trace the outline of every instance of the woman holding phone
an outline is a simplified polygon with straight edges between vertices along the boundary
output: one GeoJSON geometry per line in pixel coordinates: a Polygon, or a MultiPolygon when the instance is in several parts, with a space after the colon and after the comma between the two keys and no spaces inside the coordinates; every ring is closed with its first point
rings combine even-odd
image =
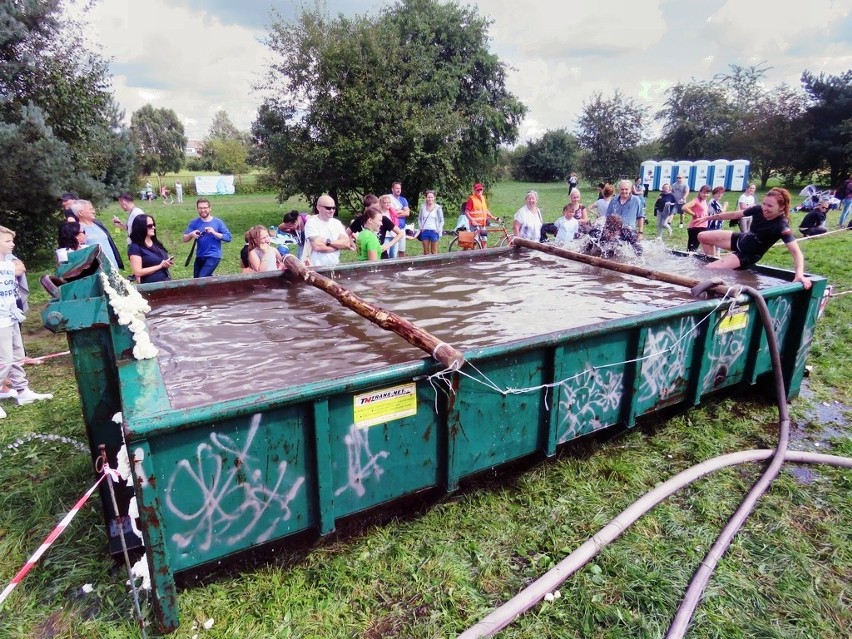
{"type": "Polygon", "coordinates": [[[130,237],[131,243],[128,247],[128,254],[132,272],[136,279],[140,283],[160,282],[170,279],[169,269],[173,266],[174,257],[169,255],[166,249],[156,237],[156,224],[154,218],[148,215],[138,215],[132,222],[130,237]]]}

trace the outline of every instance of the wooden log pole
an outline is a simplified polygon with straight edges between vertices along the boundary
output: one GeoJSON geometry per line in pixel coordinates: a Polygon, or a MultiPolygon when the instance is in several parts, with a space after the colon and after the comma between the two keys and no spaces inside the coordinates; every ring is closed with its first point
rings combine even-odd
{"type": "MultiPolygon", "coordinates": [[[[699,280],[664,272],[584,254],[557,247],[553,245],[537,242],[515,237],[512,245],[540,251],[548,254],[619,272],[643,277],[647,279],[664,282],[693,289],[703,282],[699,280]]],[[[729,287],[723,284],[716,284],[705,289],[710,293],[723,297],[730,291],[729,287]]]]}
{"type": "Polygon", "coordinates": [[[291,254],[284,257],[285,267],[305,282],[331,295],[341,304],[384,329],[395,333],[411,344],[421,349],[448,368],[454,370],[460,369],[465,361],[463,354],[455,348],[447,344],[411,322],[391,312],[374,305],[362,299],[349,290],[330,279],[305,267],[303,263],[291,254]]]}

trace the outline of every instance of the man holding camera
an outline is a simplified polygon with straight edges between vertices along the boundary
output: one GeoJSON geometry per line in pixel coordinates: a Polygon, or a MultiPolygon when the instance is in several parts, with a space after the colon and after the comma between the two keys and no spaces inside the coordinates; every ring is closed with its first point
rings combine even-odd
{"type": "Polygon", "coordinates": [[[183,242],[195,241],[197,245],[197,251],[194,266],[194,278],[212,276],[222,257],[222,242],[230,242],[232,238],[230,231],[221,220],[212,216],[210,202],[205,198],[198,198],[196,205],[198,217],[189,223],[184,232],[183,242]]]}

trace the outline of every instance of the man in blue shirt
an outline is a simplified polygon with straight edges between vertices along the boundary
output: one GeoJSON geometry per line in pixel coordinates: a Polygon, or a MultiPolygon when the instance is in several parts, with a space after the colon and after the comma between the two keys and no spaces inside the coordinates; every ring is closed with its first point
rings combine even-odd
{"type": "Polygon", "coordinates": [[[183,243],[194,239],[197,243],[197,251],[194,266],[194,278],[212,276],[222,257],[221,242],[230,242],[232,238],[230,231],[221,220],[212,216],[210,202],[205,198],[199,198],[196,204],[198,217],[189,223],[184,232],[183,243]]]}
{"type": "Polygon", "coordinates": [[[624,225],[631,228],[635,228],[638,232],[640,240],[643,234],[644,218],[644,212],[641,198],[632,194],[632,182],[629,180],[621,180],[618,184],[619,192],[619,196],[611,200],[606,213],[607,217],[611,215],[616,214],[620,216],[624,225]]]}

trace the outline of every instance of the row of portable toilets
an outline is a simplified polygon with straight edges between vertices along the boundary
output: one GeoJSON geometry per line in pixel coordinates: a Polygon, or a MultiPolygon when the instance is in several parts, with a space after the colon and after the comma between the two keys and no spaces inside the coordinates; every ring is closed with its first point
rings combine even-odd
{"type": "Polygon", "coordinates": [[[712,161],[707,160],[689,161],[661,161],[647,160],[641,163],[639,174],[642,178],[642,184],[649,184],[649,190],[659,191],[664,183],[673,184],[678,176],[686,176],[690,190],[694,191],[707,184],[713,188],[720,186],[732,191],[744,191],[749,183],[749,172],[750,162],[746,160],[736,160],[732,161],[721,159],[712,161]]]}

